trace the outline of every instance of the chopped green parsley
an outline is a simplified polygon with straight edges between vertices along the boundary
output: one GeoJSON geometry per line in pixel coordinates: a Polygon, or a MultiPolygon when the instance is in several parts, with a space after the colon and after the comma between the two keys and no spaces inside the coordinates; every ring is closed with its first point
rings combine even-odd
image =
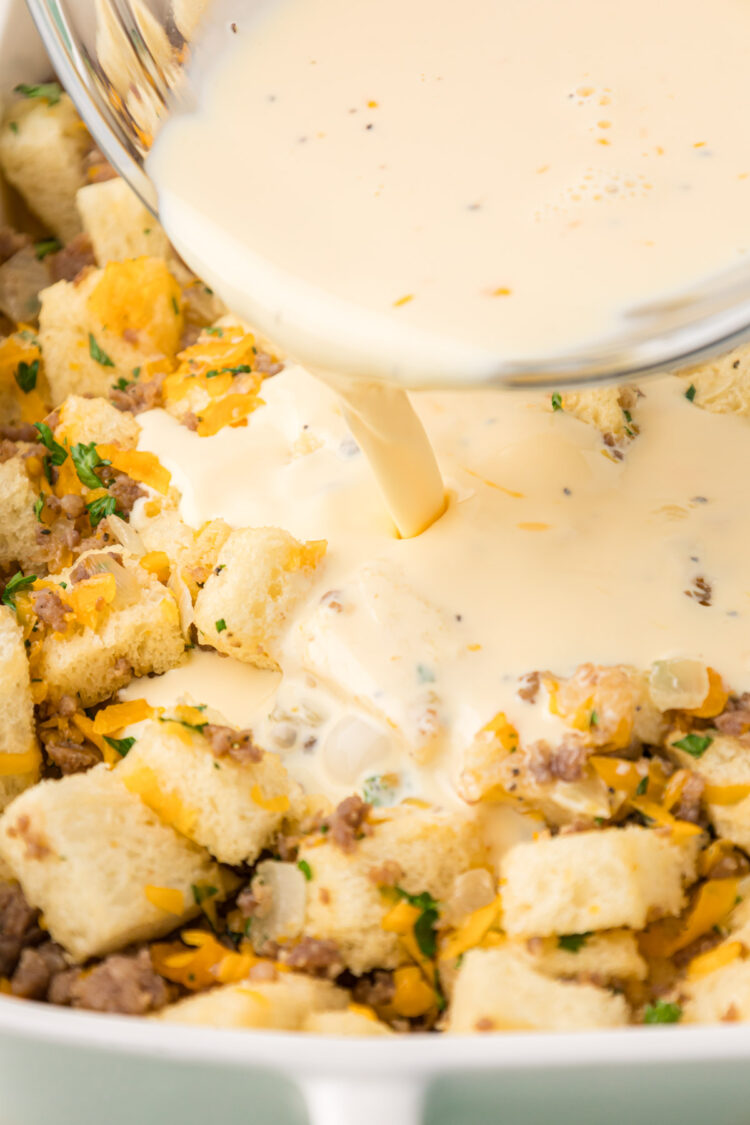
{"type": "Polygon", "coordinates": [[[104,735],[104,741],[116,751],[121,757],[125,757],[136,741],[135,737],[128,737],[121,739],[117,739],[104,735]]]}
{"type": "Polygon", "coordinates": [[[661,999],[657,999],[654,1003],[646,1006],[643,1019],[644,1024],[667,1024],[679,1022],[682,1016],[682,1008],[678,1004],[665,1001],[661,999]]]}
{"type": "Polygon", "coordinates": [[[713,741],[713,736],[709,735],[699,735],[694,733],[690,733],[680,740],[672,744],[695,758],[700,758],[706,751],[713,741]]]}
{"type": "Polygon", "coordinates": [[[28,393],[36,387],[37,379],[39,368],[39,360],[37,359],[28,364],[21,360],[15,373],[15,378],[19,387],[24,393],[28,393]]]}
{"type": "Polygon", "coordinates": [[[14,92],[22,95],[28,98],[39,98],[47,101],[50,106],[58,104],[60,100],[62,92],[61,86],[56,82],[51,82],[40,84],[19,84],[14,88],[14,92]]]}
{"type": "Polygon", "coordinates": [[[53,465],[58,466],[62,465],[67,457],[67,452],[65,448],[54,440],[51,429],[47,423],[33,423],[40,436],[38,440],[49,450],[49,460],[53,465]]]}
{"type": "Polygon", "coordinates": [[[207,372],[205,376],[207,379],[216,377],[224,373],[229,373],[233,375],[248,373],[250,373],[252,369],[250,365],[245,364],[241,364],[233,367],[224,367],[216,369],[212,369],[207,372]]]}
{"type": "Polygon", "coordinates": [[[115,365],[109,355],[102,350],[98,344],[93,334],[89,332],[89,351],[91,358],[102,366],[109,367],[114,367],[115,365]]]}
{"type": "Polygon", "coordinates": [[[97,527],[101,520],[111,515],[117,514],[117,502],[115,498],[111,496],[104,496],[86,505],[92,527],[97,527]]]}
{"type": "Polygon", "coordinates": [[[577,953],[585,944],[587,940],[591,935],[591,931],[578,934],[560,935],[558,938],[558,948],[565,950],[572,953],[577,953]]]}
{"type": "Polygon", "coordinates": [[[205,886],[192,884],[191,887],[195,904],[200,906],[208,899],[212,898],[218,894],[218,888],[214,886],[205,886]]]}
{"type": "Polygon", "coordinates": [[[313,873],[309,863],[304,859],[298,861],[297,866],[304,876],[306,881],[311,881],[313,878],[313,873]]]}
{"type": "Polygon", "coordinates": [[[87,488],[97,489],[102,487],[102,481],[94,470],[101,466],[108,465],[110,462],[101,459],[96,448],[96,444],[93,440],[90,444],[76,443],[71,450],[71,456],[79,479],[87,488]]]}
{"type": "Polygon", "coordinates": [[[427,892],[423,892],[418,895],[411,895],[397,885],[394,889],[399,896],[421,912],[413,925],[414,936],[420,950],[425,957],[431,958],[435,956],[437,948],[436,926],[439,916],[439,903],[427,892]]]}
{"type": "Polygon", "coordinates": [[[42,260],[47,256],[51,254],[56,253],[62,249],[62,244],[58,238],[51,238],[38,241],[34,245],[34,250],[38,260],[42,260]]]}
{"type": "Polygon", "coordinates": [[[21,571],[17,571],[9,580],[6,585],[2,595],[2,603],[15,610],[16,606],[15,599],[16,595],[21,591],[32,585],[36,579],[36,575],[32,575],[24,576],[21,571]]]}

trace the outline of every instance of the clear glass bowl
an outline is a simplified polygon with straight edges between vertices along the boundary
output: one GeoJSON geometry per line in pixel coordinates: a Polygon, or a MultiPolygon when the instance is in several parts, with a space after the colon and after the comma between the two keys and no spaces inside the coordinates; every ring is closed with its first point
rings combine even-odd
{"type": "MultiPolygon", "coordinates": [[[[181,81],[188,52],[189,27],[176,27],[170,0],[27,0],[28,6],[58,74],[104,155],[156,215],[157,197],[143,164],[156,132],[174,104],[178,87],[184,95],[187,84],[181,81]]],[[[491,383],[514,387],[556,387],[612,381],[624,382],[650,373],[683,370],[750,340],[750,260],[747,267],[724,272],[703,285],[664,301],[649,303],[630,311],[619,334],[594,347],[556,356],[498,365],[491,383]]]]}

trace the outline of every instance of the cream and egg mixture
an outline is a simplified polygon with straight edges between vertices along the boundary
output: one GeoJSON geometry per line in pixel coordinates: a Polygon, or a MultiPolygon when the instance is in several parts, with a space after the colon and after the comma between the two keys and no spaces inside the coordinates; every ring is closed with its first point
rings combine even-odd
{"type": "Polygon", "coordinates": [[[198,107],[169,122],[149,159],[167,231],[184,256],[228,302],[344,394],[343,399],[292,361],[262,388],[263,405],[243,428],[200,439],[159,410],[144,416],[141,446],[158,454],[182,490],[182,517],[194,526],[219,515],[235,526],[282,525],[300,539],[326,539],[328,553],[309,596],[286,625],[281,679],[199,653],[150,692],[198,691],[245,725],[263,719],[269,738],[305,785],[340,794],[384,776],[393,794],[453,802],[463,750],[483,724],[502,711],[525,741],[562,736],[545,695],[518,698],[519,676],[545,669],[567,675],[583,661],[648,668],[656,661],[686,656],[717,667],[736,686],[750,673],[746,514],[749,450],[746,420],[696,411],[681,381],[664,377],[619,394],[599,392],[610,409],[588,425],[566,409],[563,397],[476,389],[500,360],[558,354],[618,332],[635,308],[688,289],[742,260],[747,248],[750,142],[737,125],[737,109],[750,95],[745,40],[749,10],[744,2],[633,4],[510,0],[436,6],[425,0],[288,0],[232,8],[236,21],[210,20],[211,59],[198,59],[198,107]],[[371,382],[374,376],[455,389],[413,393],[413,414],[403,390],[371,382]]]}

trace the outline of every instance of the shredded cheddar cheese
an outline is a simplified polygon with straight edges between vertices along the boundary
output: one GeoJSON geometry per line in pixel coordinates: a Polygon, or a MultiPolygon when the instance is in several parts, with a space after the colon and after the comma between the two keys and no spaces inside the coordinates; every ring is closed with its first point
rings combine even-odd
{"type": "Polygon", "coordinates": [[[722,944],[692,959],[688,966],[687,973],[688,979],[698,979],[725,967],[743,955],[744,947],[740,941],[730,941],[722,944]]]}
{"type": "Polygon", "coordinates": [[[501,897],[497,896],[491,903],[474,911],[455,931],[446,938],[440,953],[441,959],[450,960],[457,958],[470,949],[480,944],[485,936],[498,921],[500,917],[502,906],[501,897]]]}
{"type": "Polygon", "coordinates": [[[24,752],[18,753],[4,752],[0,753],[0,777],[18,776],[33,773],[37,773],[41,764],[41,756],[39,750],[35,747],[24,752]]]}
{"type": "Polygon", "coordinates": [[[124,783],[130,792],[137,794],[141,799],[164,823],[168,824],[183,835],[189,838],[194,830],[198,811],[186,807],[176,793],[164,791],[156,774],[149,766],[140,765],[124,777],[124,783]]]}
{"type": "Polygon", "coordinates": [[[151,904],[161,911],[178,916],[184,914],[185,906],[183,892],[178,889],[167,887],[149,885],[144,886],[144,895],[151,904]]]}
{"type": "Polygon", "coordinates": [[[98,735],[110,735],[131,724],[153,717],[155,709],[144,699],[140,699],[118,704],[113,704],[99,711],[94,718],[93,730],[98,735]]]}
{"type": "Polygon", "coordinates": [[[649,956],[668,957],[681,950],[725,920],[736,903],[739,880],[735,878],[711,879],[701,885],[691,907],[680,920],[666,919],[650,927],[640,938],[642,947],[649,956]]]}
{"type": "Polygon", "coordinates": [[[396,1014],[405,1018],[415,1018],[425,1014],[435,1006],[436,996],[434,989],[425,981],[418,967],[414,966],[406,966],[395,970],[393,978],[395,990],[391,1004],[396,1014]]]}
{"type": "Polygon", "coordinates": [[[146,485],[163,494],[168,492],[172,474],[164,467],[153,453],[137,450],[124,450],[113,444],[104,444],[97,446],[97,452],[102,459],[110,461],[114,468],[124,473],[136,482],[146,485]]]}
{"type": "Polygon", "coordinates": [[[169,557],[165,551],[150,551],[139,559],[139,564],[147,573],[155,575],[160,582],[167,582],[170,572],[170,562],[169,557]]]}
{"type": "Polygon", "coordinates": [[[288,811],[290,807],[289,797],[285,794],[274,797],[266,797],[258,784],[254,784],[251,790],[251,797],[254,802],[266,811],[277,813],[284,813],[288,811]]]}

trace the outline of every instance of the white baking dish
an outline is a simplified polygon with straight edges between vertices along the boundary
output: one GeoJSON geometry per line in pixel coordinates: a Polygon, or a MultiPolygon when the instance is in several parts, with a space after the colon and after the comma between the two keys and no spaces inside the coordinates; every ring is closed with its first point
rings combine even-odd
{"type": "MultiPolygon", "coordinates": [[[[738,1025],[709,1028],[649,1028],[579,1034],[515,1034],[454,1038],[424,1035],[390,1040],[345,1040],[267,1033],[210,1031],[133,1019],[78,1013],[0,996],[0,1125],[148,1125],[173,1121],[185,1125],[306,1125],[418,1125],[484,1125],[493,1121],[506,1125],[628,1125],[652,1121],[664,1125],[747,1125],[750,1121],[750,1028],[738,1025]]],[[[0,95],[19,81],[45,77],[48,64],[20,0],[0,0],[0,95]]]]}

